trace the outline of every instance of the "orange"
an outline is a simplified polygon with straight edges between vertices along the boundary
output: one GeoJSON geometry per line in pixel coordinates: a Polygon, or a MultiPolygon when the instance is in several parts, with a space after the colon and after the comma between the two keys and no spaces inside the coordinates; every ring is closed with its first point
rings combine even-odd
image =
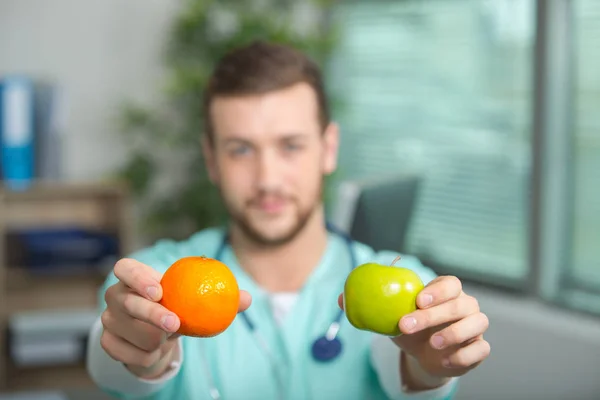
{"type": "Polygon", "coordinates": [[[181,324],[177,333],[187,336],[202,337],[210,337],[218,335],[227,329],[236,317],[238,310],[240,294],[238,284],[234,275],[226,265],[220,261],[202,256],[181,258],[170,266],[164,274],[161,280],[163,295],[159,303],[178,316],[181,324]]]}

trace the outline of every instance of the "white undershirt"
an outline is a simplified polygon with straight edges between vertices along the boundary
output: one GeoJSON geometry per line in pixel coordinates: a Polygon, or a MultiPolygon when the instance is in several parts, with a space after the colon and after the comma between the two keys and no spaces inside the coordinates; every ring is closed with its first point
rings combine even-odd
{"type": "Polygon", "coordinates": [[[298,298],[298,294],[295,292],[278,292],[270,295],[269,300],[275,322],[279,325],[281,325],[285,317],[291,310],[294,306],[298,298]]]}

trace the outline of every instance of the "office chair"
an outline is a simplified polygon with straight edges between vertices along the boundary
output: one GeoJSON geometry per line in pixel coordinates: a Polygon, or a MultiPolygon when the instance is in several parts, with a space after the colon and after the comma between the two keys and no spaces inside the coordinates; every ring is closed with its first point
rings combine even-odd
{"type": "Polygon", "coordinates": [[[404,174],[379,179],[359,180],[350,180],[341,182],[336,191],[336,195],[331,218],[336,225],[356,240],[370,246],[377,251],[386,250],[403,252],[407,233],[415,206],[420,182],[420,176],[409,174],[404,174]]]}

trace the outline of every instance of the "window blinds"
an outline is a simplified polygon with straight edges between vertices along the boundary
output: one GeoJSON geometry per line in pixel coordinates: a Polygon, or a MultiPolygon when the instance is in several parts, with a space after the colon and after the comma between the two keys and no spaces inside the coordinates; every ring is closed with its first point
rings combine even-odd
{"type": "Polygon", "coordinates": [[[438,263],[473,272],[521,278],[527,273],[527,212],[529,199],[531,88],[530,76],[533,41],[533,10],[529,2],[504,0],[495,2],[445,1],[342,2],[335,13],[342,35],[328,72],[330,90],[341,101],[334,112],[342,131],[340,163],[341,176],[351,179],[416,171],[423,179],[408,238],[409,252],[438,263]]]}

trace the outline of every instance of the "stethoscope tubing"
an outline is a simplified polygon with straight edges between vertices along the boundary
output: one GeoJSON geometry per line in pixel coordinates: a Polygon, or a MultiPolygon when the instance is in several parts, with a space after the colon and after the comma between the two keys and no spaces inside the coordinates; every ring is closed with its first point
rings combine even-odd
{"type": "MultiPolygon", "coordinates": [[[[342,351],[342,344],[338,337],[341,320],[344,314],[343,310],[338,310],[335,318],[330,325],[325,334],[315,340],[311,347],[311,353],[314,360],[318,362],[329,362],[338,357],[342,351]]],[[[245,324],[253,335],[254,335],[259,346],[269,359],[277,383],[280,400],[284,398],[284,383],[274,355],[271,351],[266,341],[257,329],[256,326],[248,314],[244,311],[239,314],[245,324]]],[[[352,243],[352,239],[346,234],[334,227],[331,223],[327,222],[326,225],[328,230],[342,237],[346,243],[351,259],[351,270],[357,266],[357,258],[352,243]]],[[[229,238],[226,232],[215,254],[215,259],[221,261],[225,250],[229,242],[229,238]]],[[[220,395],[214,383],[211,378],[211,398],[216,399],[221,399],[220,395]]],[[[204,366],[208,371],[208,365],[204,366]]]]}

